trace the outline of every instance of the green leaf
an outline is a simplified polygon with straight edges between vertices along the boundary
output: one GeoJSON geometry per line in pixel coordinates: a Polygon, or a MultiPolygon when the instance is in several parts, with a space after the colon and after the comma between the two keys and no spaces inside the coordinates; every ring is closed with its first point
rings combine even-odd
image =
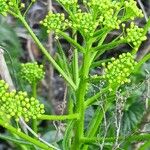
{"type": "Polygon", "coordinates": [[[33,146],[33,144],[20,139],[18,139],[14,137],[4,135],[0,134],[0,139],[12,142],[16,144],[26,145],[31,146],[33,146]]]}
{"type": "Polygon", "coordinates": [[[58,45],[57,50],[57,60],[62,69],[64,69],[70,77],[70,69],[68,60],[65,54],[61,45],[59,41],[57,41],[57,47],[58,45]]]}
{"type": "Polygon", "coordinates": [[[122,128],[125,134],[127,131],[131,131],[134,130],[137,126],[139,122],[140,122],[143,115],[144,110],[144,106],[143,103],[139,102],[134,102],[136,103],[131,104],[129,108],[127,109],[129,110],[124,111],[124,113],[122,121],[122,128]]]}

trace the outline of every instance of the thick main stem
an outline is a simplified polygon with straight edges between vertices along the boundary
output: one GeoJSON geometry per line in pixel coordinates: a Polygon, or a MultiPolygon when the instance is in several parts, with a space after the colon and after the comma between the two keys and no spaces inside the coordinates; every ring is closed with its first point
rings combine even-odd
{"type": "Polygon", "coordinates": [[[92,54],[88,52],[84,55],[83,66],[81,72],[80,82],[79,85],[78,89],[76,93],[76,113],[80,114],[79,115],[79,120],[76,122],[74,128],[75,126],[75,136],[73,145],[72,149],[75,150],[79,150],[81,145],[81,141],[80,140],[82,136],[83,138],[84,132],[84,117],[85,113],[84,106],[84,100],[86,92],[87,85],[87,81],[86,79],[88,78],[90,66],[91,64],[91,58],[90,54],[92,54]]]}

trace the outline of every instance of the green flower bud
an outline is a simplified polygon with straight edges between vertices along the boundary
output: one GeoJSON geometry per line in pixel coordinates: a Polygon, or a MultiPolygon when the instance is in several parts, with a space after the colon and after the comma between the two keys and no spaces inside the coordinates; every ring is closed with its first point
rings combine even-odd
{"type": "Polygon", "coordinates": [[[139,28],[138,26],[133,23],[135,22],[131,22],[130,27],[131,28],[127,28],[126,31],[126,35],[124,35],[124,39],[126,39],[128,43],[132,43],[135,47],[137,46],[143,41],[147,39],[145,35],[144,34],[144,29],[143,28],[139,28]]]}
{"type": "Polygon", "coordinates": [[[0,14],[4,15],[5,17],[7,14],[8,9],[9,11],[9,7],[7,3],[7,0],[0,0],[0,14]]]}
{"type": "Polygon", "coordinates": [[[9,119],[14,118],[18,122],[20,117],[24,118],[27,123],[30,119],[34,119],[39,117],[38,116],[44,113],[44,105],[40,103],[37,99],[33,98],[34,97],[29,98],[26,92],[19,91],[19,92],[14,91],[10,92],[7,91],[5,87],[6,84],[5,81],[1,80],[0,81],[0,116],[2,118],[6,117],[6,119],[9,119]],[[3,94],[1,94],[2,91],[3,94]]]}
{"type": "Polygon", "coordinates": [[[58,30],[64,30],[66,29],[68,25],[65,21],[65,16],[62,12],[62,14],[59,13],[55,14],[51,12],[50,11],[43,21],[40,22],[43,26],[47,28],[47,33],[51,32],[52,31],[58,32],[56,31],[58,30]]]}
{"type": "MultiPolygon", "coordinates": [[[[28,83],[33,85],[33,84],[38,82],[44,78],[45,72],[43,70],[43,65],[39,65],[35,62],[36,63],[30,63],[22,64],[21,66],[21,70],[20,72],[21,78],[27,81],[28,81],[28,83]]],[[[27,94],[25,93],[21,93],[21,95],[27,94]]]]}
{"type": "Polygon", "coordinates": [[[137,2],[134,0],[128,0],[124,1],[125,12],[126,12],[124,17],[125,19],[129,19],[133,20],[137,17],[143,17],[144,16],[142,12],[142,10],[137,7],[137,2]]]}
{"type": "Polygon", "coordinates": [[[111,62],[109,62],[103,66],[105,67],[104,70],[105,74],[104,72],[103,78],[108,82],[110,89],[113,89],[113,86],[118,86],[122,85],[126,83],[130,83],[129,75],[130,77],[130,75],[133,71],[135,69],[136,63],[132,55],[130,54],[132,53],[124,53],[118,56],[120,57],[117,59],[113,58],[112,60],[111,58],[111,62]]]}
{"type": "Polygon", "coordinates": [[[69,19],[71,20],[70,23],[72,27],[76,30],[80,31],[82,35],[84,35],[86,37],[93,36],[94,33],[99,24],[99,21],[94,21],[94,19],[91,13],[88,13],[78,12],[74,15],[74,19],[72,21],[71,18],[69,19]]]}

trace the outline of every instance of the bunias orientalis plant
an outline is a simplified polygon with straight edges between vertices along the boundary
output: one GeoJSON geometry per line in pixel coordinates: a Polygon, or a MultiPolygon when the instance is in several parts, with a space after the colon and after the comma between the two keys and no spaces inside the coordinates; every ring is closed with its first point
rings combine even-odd
{"type": "MultiPolygon", "coordinates": [[[[46,120],[72,120],[66,122],[67,124],[62,145],[64,150],[85,150],[89,149],[89,145],[94,143],[101,142],[103,137],[97,137],[98,130],[103,121],[104,115],[111,107],[115,101],[116,92],[131,82],[131,75],[146,61],[150,58],[149,54],[138,62],[136,62],[135,57],[141,43],[146,40],[146,34],[150,25],[150,19],[144,27],[139,27],[134,23],[134,19],[143,17],[142,11],[137,6],[136,0],[123,0],[119,1],[111,0],[84,0],[81,8],[77,0],[56,0],[64,9],[67,13],[57,13],[49,12],[45,19],[39,23],[46,28],[47,33],[54,32],[58,46],[57,60],[54,59],[48,52],[36,36],[26,21],[26,15],[31,5],[27,8],[25,12],[21,11],[24,5],[21,1],[5,1],[3,0],[1,4],[1,14],[5,15],[8,13],[12,15],[21,21],[33,39],[47,59],[55,68],[66,81],[68,88],[68,110],[68,114],[66,115],[55,116],[51,115],[42,115],[37,119],[46,120]],[[111,58],[111,61],[103,60],[99,64],[97,60],[101,55],[108,51],[112,50],[121,44],[129,44],[132,49],[130,52],[122,54],[115,58],[111,58]],[[105,95],[106,99],[103,103],[103,111],[98,105],[92,119],[87,128],[85,128],[85,113],[88,107],[91,106],[101,98],[99,97],[105,95]],[[73,50],[73,56],[71,60],[68,60],[58,39],[62,37],[69,42],[73,50]],[[100,91],[89,97],[89,84],[95,80],[102,80],[104,84],[100,91]],[[121,34],[112,41],[108,43],[106,39],[113,30],[120,30],[121,34]],[[104,72],[95,76],[91,76],[90,72],[93,68],[93,66],[102,68],[104,72]],[[79,34],[82,36],[83,40],[82,44],[78,43],[77,38],[79,34]],[[64,32],[69,31],[73,32],[70,36],[64,32]],[[79,55],[82,56],[82,60],[79,64],[79,55]]],[[[27,80],[31,85],[34,79],[33,75],[36,75],[36,64],[33,69],[29,69],[32,65],[28,68],[22,66],[25,70],[23,78],[27,80]]],[[[0,124],[12,132],[16,132],[17,135],[26,140],[28,140],[24,134],[20,134],[10,126],[5,126],[3,121],[0,119],[0,124]]],[[[108,137],[105,141],[113,148],[115,139],[121,139],[121,137],[116,137],[116,133],[112,137],[108,137]]],[[[48,149],[49,143],[44,143],[44,145],[32,139],[31,142],[37,146],[43,145],[39,148],[48,149]]],[[[141,139],[141,135],[137,135],[131,137],[130,142],[141,139]]],[[[147,134],[142,136],[142,140],[146,140],[147,134]]],[[[124,140],[129,142],[125,136],[124,140]]],[[[122,148],[123,144],[119,146],[122,148]]],[[[31,1],[32,4],[35,1],[31,1]]]]}

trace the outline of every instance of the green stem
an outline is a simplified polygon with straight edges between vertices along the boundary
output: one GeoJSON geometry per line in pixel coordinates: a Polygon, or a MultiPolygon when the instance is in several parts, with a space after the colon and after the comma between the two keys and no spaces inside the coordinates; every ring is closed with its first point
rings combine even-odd
{"type": "Polygon", "coordinates": [[[73,59],[74,67],[74,71],[75,83],[77,86],[78,88],[79,82],[79,70],[78,57],[78,52],[76,48],[74,51],[74,61],[73,59]]]}
{"type": "Polygon", "coordinates": [[[20,20],[28,31],[35,42],[39,47],[43,53],[46,57],[52,64],[59,72],[64,78],[71,86],[75,91],[76,89],[77,88],[75,84],[72,80],[73,79],[70,79],[64,71],[60,67],[53,58],[48,52],[36,36],[26,21],[22,15],[20,13],[19,18],[20,20]]]}
{"type": "MultiPolygon", "coordinates": [[[[131,142],[144,141],[149,140],[150,138],[150,134],[142,134],[144,135],[140,134],[138,135],[132,135],[125,137],[119,137],[118,140],[121,141],[125,141],[126,142],[127,141],[131,143],[131,142]]],[[[91,138],[83,137],[82,136],[81,141],[86,144],[91,144],[99,142],[103,142],[104,138],[102,137],[95,137],[91,138]]],[[[111,142],[109,143],[114,142],[115,142],[116,138],[117,137],[112,137],[108,138],[105,138],[105,142],[107,143],[111,142]]]]}
{"type": "MultiPolygon", "coordinates": [[[[96,134],[101,122],[102,122],[103,116],[104,115],[103,111],[100,111],[102,110],[98,107],[94,115],[94,116],[89,125],[89,128],[87,130],[86,137],[92,137],[96,135],[94,134],[96,134]]],[[[112,102],[106,102],[105,106],[104,107],[104,112],[106,112],[109,107],[110,107],[111,103],[112,102]]],[[[87,150],[88,149],[88,145],[84,145],[83,148],[83,150],[87,150]]]]}
{"type": "Polygon", "coordinates": [[[51,121],[49,120],[56,121],[60,120],[58,121],[63,120],[70,120],[77,119],[78,121],[79,117],[79,114],[75,113],[77,114],[63,115],[58,116],[54,115],[42,115],[37,119],[42,120],[48,120],[51,121]]]}
{"type": "Polygon", "coordinates": [[[19,131],[15,128],[10,125],[4,121],[0,119],[0,125],[8,130],[12,133],[14,133],[23,139],[31,143],[32,143],[40,148],[47,150],[54,150],[51,148],[47,145],[41,142],[40,141],[33,138],[27,135],[22,132],[19,131]]]}
{"type": "Polygon", "coordinates": [[[114,48],[121,44],[125,43],[125,40],[118,40],[120,41],[115,41],[110,43],[101,45],[96,47],[91,50],[95,51],[99,51],[100,49],[100,53],[104,53],[106,51],[114,48]]]}
{"type": "Polygon", "coordinates": [[[12,142],[18,144],[22,145],[33,146],[33,144],[29,142],[27,142],[18,138],[13,137],[13,138],[10,136],[8,136],[0,134],[0,139],[1,139],[12,142]]]}
{"type": "MultiPolygon", "coordinates": [[[[32,96],[35,98],[37,98],[37,83],[33,83],[32,88],[32,96]]],[[[32,128],[35,133],[39,132],[38,131],[37,124],[38,124],[36,119],[33,119],[32,122],[32,128]]]]}
{"type": "Polygon", "coordinates": [[[90,98],[85,101],[84,103],[84,107],[87,108],[88,107],[98,100],[99,97],[108,91],[108,87],[107,87],[103,89],[99,92],[90,98]]]}
{"type": "Polygon", "coordinates": [[[105,59],[103,60],[98,61],[94,62],[93,62],[91,67],[94,68],[99,67],[103,64],[101,63],[105,63],[111,61],[111,59],[105,59]]]}
{"type": "Polygon", "coordinates": [[[75,124],[75,135],[74,142],[72,148],[73,150],[77,149],[75,150],[80,150],[81,142],[80,143],[80,138],[83,137],[84,133],[84,105],[85,93],[86,95],[87,82],[86,78],[88,78],[90,66],[91,64],[91,54],[88,50],[87,52],[84,56],[83,60],[83,64],[81,72],[81,76],[80,80],[79,87],[76,93],[76,113],[79,113],[79,117],[80,117],[75,124]]]}
{"type": "Polygon", "coordinates": [[[75,41],[77,40],[75,40],[70,37],[65,33],[59,30],[58,32],[57,30],[57,34],[58,34],[64,38],[65,39],[76,48],[83,53],[85,53],[85,51],[83,47],[79,44],[75,41]]]}
{"type": "Polygon", "coordinates": [[[145,36],[150,29],[150,16],[145,26],[144,27],[144,33],[143,33],[145,36]]]}
{"type": "Polygon", "coordinates": [[[32,88],[32,96],[35,98],[37,98],[37,83],[33,83],[32,88]]]}
{"type": "Polygon", "coordinates": [[[63,150],[70,150],[71,141],[72,135],[73,129],[72,131],[73,127],[73,126],[75,122],[75,120],[71,120],[73,121],[68,122],[66,130],[64,136],[62,144],[63,146],[63,150]]]}
{"type": "Polygon", "coordinates": [[[32,6],[34,2],[32,0],[31,2],[27,8],[23,15],[25,17],[28,12],[32,6]]]}
{"type": "Polygon", "coordinates": [[[135,69],[135,72],[139,70],[142,65],[147,61],[150,60],[150,54],[148,54],[140,60],[137,65],[135,69]]]}
{"type": "Polygon", "coordinates": [[[104,78],[101,76],[92,76],[87,79],[89,83],[100,83],[100,80],[101,82],[104,78]]]}

